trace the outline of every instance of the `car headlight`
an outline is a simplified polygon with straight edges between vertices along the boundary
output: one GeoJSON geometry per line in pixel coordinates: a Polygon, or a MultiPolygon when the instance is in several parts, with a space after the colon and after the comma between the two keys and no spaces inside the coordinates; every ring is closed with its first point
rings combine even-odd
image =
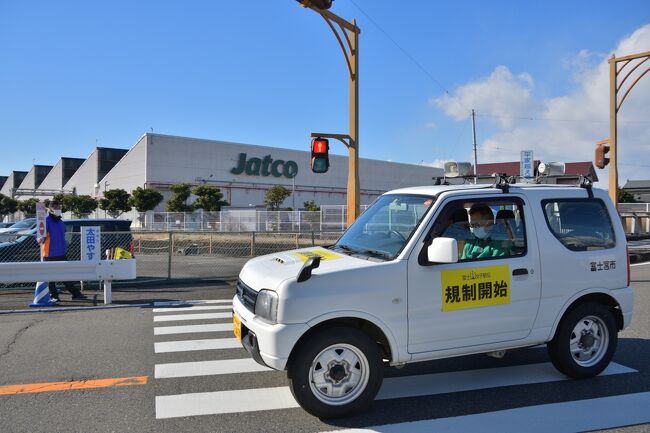
{"type": "Polygon", "coordinates": [[[260,317],[273,323],[276,323],[277,318],[278,296],[276,292],[268,290],[261,290],[258,292],[257,299],[255,305],[255,314],[260,317]]]}

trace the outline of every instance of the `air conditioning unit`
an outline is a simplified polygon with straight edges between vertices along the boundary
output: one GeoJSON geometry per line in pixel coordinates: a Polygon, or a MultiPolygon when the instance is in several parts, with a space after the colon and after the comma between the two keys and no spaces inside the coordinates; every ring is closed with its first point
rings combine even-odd
{"type": "Polygon", "coordinates": [[[467,162],[463,162],[449,161],[444,164],[444,170],[445,176],[450,178],[471,176],[473,174],[472,169],[471,163],[467,162]]]}

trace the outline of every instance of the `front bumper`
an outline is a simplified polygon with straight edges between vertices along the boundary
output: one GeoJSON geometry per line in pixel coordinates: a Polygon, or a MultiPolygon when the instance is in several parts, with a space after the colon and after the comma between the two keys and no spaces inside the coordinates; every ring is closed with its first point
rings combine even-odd
{"type": "Polygon", "coordinates": [[[236,295],[233,300],[233,311],[240,319],[242,323],[242,345],[258,363],[277,370],[284,370],[291,352],[297,341],[310,328],[305,324],[270,324],[262,320],[244,306],[236,295]]]}

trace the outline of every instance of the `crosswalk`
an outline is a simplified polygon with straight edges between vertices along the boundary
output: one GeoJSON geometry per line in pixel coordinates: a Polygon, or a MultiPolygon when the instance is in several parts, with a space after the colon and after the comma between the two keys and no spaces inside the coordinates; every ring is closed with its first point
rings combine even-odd
{"type": "MultiPolygon", "coordinates": [[[[258,364],[248,356],[231,333],[231,299],[170,302],[157,302],[153,309],[154,337],[166,341],[154,341],[155,360],[154,375],[156,381],[185,380],[201,380],[202,392],[187,392],[191,386],[183,388],[183,393],[159,395],[155,396],[155,411],[157,420],[201,416],[224,416],[231,414],[295,409],[299,407],[282,377],[283,373],[274,371],[258,364]],[[252,388],[248,385],[238,389],[219,389],[219,379],[242,373],[258,376],[262,385],[252,388]],[[282,386],[269,386],[268,375],[273,375],[282,386]],[[198,354],[203,355],[199,361],[195,359],[198,354]],[[198,325],[191,321],[202,321],[198,325]]],[[[503,387],[551,383],[567,381],[548,361],[537,363],[491,368],[389,377],[385,379],[376,399],[380,401],[493,389],[503,387]]],[[[453,417],[378,426],[349,432],[414,432],[435,431],[445,425],[444,431],[472,431],[471,425],[484,427],[481,431],[489,431],[494,420],[494,431],[512,431],[523,416],[539,417],[541,413],[557,413],[559,418],[566,411],[577,413],[605,405],[614,407],[623,406],[619,413],[629,414],[626,419],[639,423],[650,422],[650,415],[643,411],[631,414],[629,408],[644,404],[650,408],[650,393],[640,393],[589,400],[580,400],[453,417]]],[[[551,431],[579,431],[613,427],[629,424],[620,420],[620,416],[601,419],[587,416],[582,424],[565,424],[551,431]]],[[[637,370],[612,362],[600,376],[633,375],[637,370]]]]}

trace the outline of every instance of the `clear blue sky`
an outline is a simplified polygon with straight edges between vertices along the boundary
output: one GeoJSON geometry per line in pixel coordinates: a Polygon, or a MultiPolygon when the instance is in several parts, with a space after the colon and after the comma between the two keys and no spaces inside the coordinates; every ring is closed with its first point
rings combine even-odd
{"type": "MultiPolygon", "coordinates": [[[[149,128],[160,133],[225,140],[308,150],[310,130],[347,132],[347,77],[339,48],[322,19],[293,0],[207,1],[149,1],[18,1],[0,0],[0,176],[15,170],[29,170],[34,158],[38,164],[55,164],[60,156],[86,157],[95,145],[128,148],[149,128]]],[[[528,73],[534,77],[536,98],[550,98],[567,93],[575,83],[564,61],[584,49],[605,54],[622,39],[650,20],[650,4],[647,0],[616,2],[556,1],[534,2],[506,1],[469,1],[465,2],[353,0],[450,92],[462,84],[488,76],[498,65],[505,65],[513,74],[528,73]]],[[[468,122],[453,120],[428,100],[442,96],[444,90],[413,64],[350,0],[335,0],[333,11],[347,18],[356,18],[361,28],[360,133],[361,156],[414,163],[449,158],[467,159],[471,140],[468,122]]],[[[492,127],[479,121],[479,141],[492,127]]]]}

